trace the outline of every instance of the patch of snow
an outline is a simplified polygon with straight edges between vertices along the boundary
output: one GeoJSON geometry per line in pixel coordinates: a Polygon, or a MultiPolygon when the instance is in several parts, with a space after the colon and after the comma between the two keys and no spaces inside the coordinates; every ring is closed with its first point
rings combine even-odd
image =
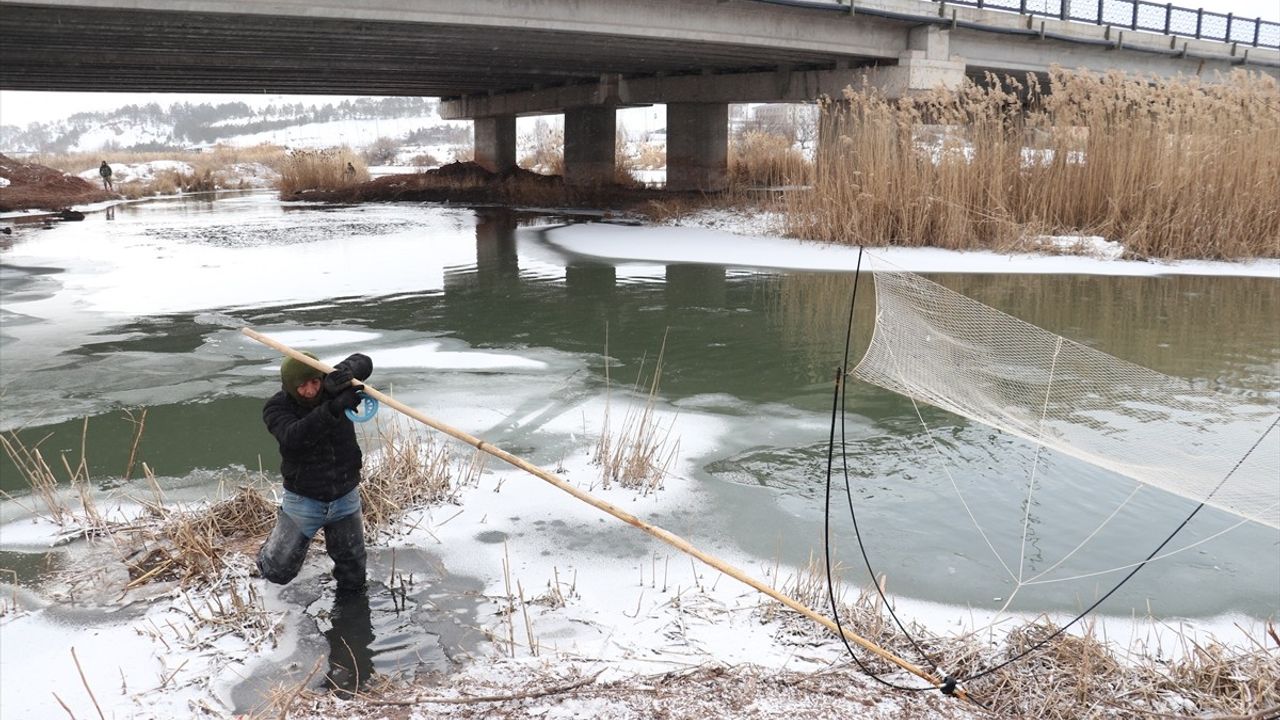
{"type": "Polygon", "coordinates": [[[118,200],[109,200],[72,206],[71,209],[77,211],[87,213],[96,212],[127,203],[130,201],[118,200]]]}
{"type": "Polygon", "coordinates": [[[47,210],[35,209],[19,210],[0,212],[0,219],[12,219],[32,216],[45,215],[51,214],[47,210]]]}
{"type": "Polygon", "coordinates": [[[662,225],[720,230],[739,235],[765,236],[779,235],[785,222],[785,214],[779,212],[749,209],[734,209],[708,208],[695,211],[664,222],[662,225]]]}
{"type": "Polygon", "coordinates": [[[0,188],[9,187],[10,183],[9,179],[0,176],[0,188]]]}
{"type": "Polygon", "coordinates": [[[1123,255],[1126,249],[1121,243],[1114,241],[1109,241],[1100,236],[1068,235],[1064,236],[1038,236],[1027,239],[1034,246],[1040,245],[1066,254],[1086,256],[1106,260],[1119,260],[1123,255]]]}

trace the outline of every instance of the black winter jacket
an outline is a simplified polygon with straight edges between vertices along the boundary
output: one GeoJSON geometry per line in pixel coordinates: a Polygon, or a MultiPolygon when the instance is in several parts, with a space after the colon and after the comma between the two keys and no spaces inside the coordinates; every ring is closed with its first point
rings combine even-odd
{"type": "Polygon", "coordinates": [[[327,397],[315,408],[303,406],[282,389],[268,400],[263,411],[263,417],[268,429],[278,441],[282,461],[280,470],[287,490],[323,502],[332,501],[348,493],[359,483],[363,455],[357,442],[353,423],[343,415],[335,416],[328,407],[327,397]]]}
{"type": "MultiPolygon", "coordinates": [[[[286,490],[323,502],[330,502],[348,493],[359,484],[362,464],[362,454],[357,440],[353,423],[344,415],[334,415],[329,406],[330,396],[322,392],[320,403],[314,407],[304,406],[282,389],[269,399],[264,406],[263,419],[269,431],[277,439],[282,460],[280,468],[286,490]]],[[[371,373],[371,365],[352,367],[353,356],[339,366],[348,365],[359,380],[365,380],[371,373]]],[[[361,355],[359,359],[368,364],[368,359],[361,355]]]]}

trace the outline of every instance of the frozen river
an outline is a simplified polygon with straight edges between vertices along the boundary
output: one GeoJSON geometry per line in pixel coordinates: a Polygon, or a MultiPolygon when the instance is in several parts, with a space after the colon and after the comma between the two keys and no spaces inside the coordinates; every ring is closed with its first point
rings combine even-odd
{"type": "MultiPolygon", "coordinates": [[[[83,418],[89,418],[87,462],[106,493],[117,493],[133,430],[123,411],[149,410],[138,454],[178,497],[200,496],[238,468],[273,470],[278,458],[260,419],[261,402],[276,389],[278,357],[236,332],[241,323],[332,360],[358,350],[375,360],[374,383],[410,405],[546,467],[589,446],[605,388],[606,343],[613,383],[630,384],[667,337],[659,403],[681,441],[681,456],[667,485],[690,489],[690,505],[660,519],[673,532],[768,563],[799,565],[820,548],[832,371],[840,362],[851,272],[770,269],[767,260],[735,261],[735,239],[687,230],[687,243],[706,242],[699,256],[661,257],[684,230],[603,225],[566,227],[567,219],[544,215],[413,205],[334,207],[283,204],[266,194],[139,202],[47,230],[20,230],[0,253],[0,388],[4,429],[44,443],[46,457],[79,450],[83,418]],[[590,251],[598,236],[654,249],[628,260],[590,251]]],[[[1280,395],[1280,278],[1002,273],[931,274],[936,281],[1018,317],[1132,362],[1274,408],[1280,395]]],[[[1008,578],[956,502],[909,401],[881,389],[851,386],[846,430],[859,517],[868,553],[899,594],[947,604],[995,609],[1009,593],[1008,578]]],[[[1021,589],[1016,610],[1075,610],[1109,588],[1117,573],[1068,580],[1140,560],[1188,513],[1189,502],[1151,489],[1138,494],[1101,534],[1062,564],[1057,563],[1133,489],[1133,483],[1068,458],[1041,458],[1046,480],[1031,512],[1025,563],[1046,582],[1021,589]]],[[[1146,568],[1103,607],[1108,613],[1204,616],[1234,611],[1265,617],[1280,611],[1277,532],[1248,523],[1146,568]]],[[[1031,447],[943,412],[925,410],[953,477],[979,502],[978,519],[998,553],[1018,559],[1031,447]]],[[[1235,524],[1233,517],[1204,511],[1170,548],[1189,546],[1235,524]]],[[[2,566],[15,565],[22,583],[37,582],[30,555],[49,551],[0,539],[2,566]]],[[[836,513],[836,546],[846,565],[861,567],[846,513],[836,513]]],[[[20,498],[26,490],[7,459],[0,488],[20,498]]],[[[870,291],[857,320],[864,342],[871,320],[870,291]]],[[[7,501],[1,518],[12,520],[23,512],[7,501]]]]}

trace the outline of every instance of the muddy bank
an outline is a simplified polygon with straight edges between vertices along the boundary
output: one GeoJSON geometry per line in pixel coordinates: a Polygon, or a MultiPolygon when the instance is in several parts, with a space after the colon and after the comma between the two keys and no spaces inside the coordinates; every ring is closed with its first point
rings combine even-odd
{"type": "Polygon", "coordinates": [[[76,205],[98,202],[121,198],[118,194],[104,190],[101,186],[75,176],[39,164],[23,162],[0,154],[0,175],[7,183],[0,190],[0,212],[35,209],[42,210],[60,210],[76,205]]]}
{"type": "Polygon", "coordinates": [[[517,167],[503,173],[494,173],[473,162],[455,162],[435,169],[413,174],[394,174],[339,188],[304,190],[280,195],[284,200],[344,203],[408,201],[413,202],[445,202],[461,204],[504,204],[602,208],[636,210],[653,201],[703,197],[702,193],[678,193],[626,183],[605,185],[589,188],[571,187],[565,184],[561,176],[540,174],[517,167]]]}

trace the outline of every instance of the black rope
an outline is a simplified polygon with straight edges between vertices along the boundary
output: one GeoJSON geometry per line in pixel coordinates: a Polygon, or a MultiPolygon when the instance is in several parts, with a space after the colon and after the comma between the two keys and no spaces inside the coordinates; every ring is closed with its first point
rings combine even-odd
{"type": "MultiPolygon", "coordinates": [[[[831,568],[830,518],[831,483],[835,445],[836,417],[840,414],[842,460],[844,456],[844,414],[843,409],[845,378],[849,357],[853,319],[863,249],[860,245],[856,268],[842,365],[836,371],[831,417],[826,474],[824,514],[824,551],[827,587],[831,611],[842,641],[850,656],[862,671],[874,680],[893,689],[912,692],[932,690],[934,686],[924,687],[903,686],[889,681],[876,674],[857,656],[845,635],[835,594],[831,568]]],[[[845,485],[848,492],[847,461],[845,463],[845,485]]],[[[879,592],[879,586],[872,572],[872,581],[879,592]]],[[[920,650],[913,638],[911,643],[920,650]]],[[[937,666],[930,662],[936,673],[937,666]]],[[[860,535],[857,542],[862,547],[860,535]]],[[[863,558],[867,557],[864,549],[863,558]]],[[[855,534],[857,529],[855,518],[855,534]]],[[[852,500],[850,506],[852,513],[852,500]]]]}

